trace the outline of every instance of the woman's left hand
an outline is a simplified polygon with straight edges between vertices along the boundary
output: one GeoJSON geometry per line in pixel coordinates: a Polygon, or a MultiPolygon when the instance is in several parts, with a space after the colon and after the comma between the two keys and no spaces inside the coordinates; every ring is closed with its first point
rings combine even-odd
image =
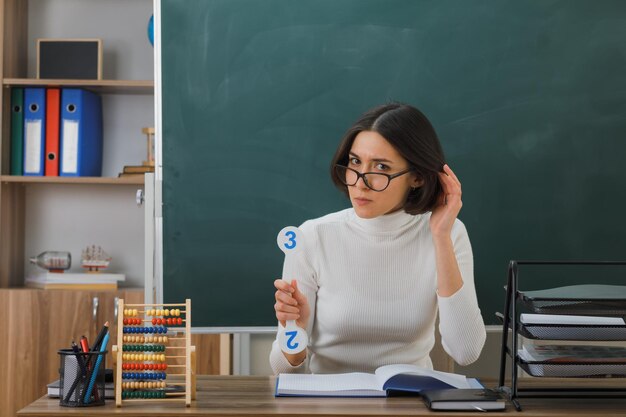
{"type": "Polygon", "coordinates": [[[430,226],[431,232],[434,238],[441,238],[450,237],[452,227],[461,209],[462,205],[461,195],[462,195],[460,182],[450,167],[446,164],[443,168],[444,172],[439,172],[439,177],[443,190],[438,198],[437,205],[432,211],[430,219],[430,226]]]}

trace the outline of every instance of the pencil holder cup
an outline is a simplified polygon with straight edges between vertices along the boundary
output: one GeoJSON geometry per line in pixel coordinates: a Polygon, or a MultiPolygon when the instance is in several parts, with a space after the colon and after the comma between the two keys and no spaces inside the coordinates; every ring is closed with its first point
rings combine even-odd
{"type": "Polygon", "coordinates": [[[97,352],[76,353],[70,349],[62,349],[58,351],[60,358],[60,366],[59,370],[60,378],[60,405],[70,407],[85,407],[105,405],[105,363],[107,351],[97,352]]]}

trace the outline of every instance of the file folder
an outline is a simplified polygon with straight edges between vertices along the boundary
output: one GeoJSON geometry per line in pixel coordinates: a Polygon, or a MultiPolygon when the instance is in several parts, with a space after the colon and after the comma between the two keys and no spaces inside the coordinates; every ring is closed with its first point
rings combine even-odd
{"type": "Polygon", "coordinates": [[[11,93],[11,153],[10,174],[19,176],[23,175],[24,149],[24,88],[12,88],[11,93]]]}
{"type": "Polygon", "coordinates": [[[102,108],[100,96],[87,90],[70,88],[61,90],[61,143],[60,176],[101,176],[102,170],[102,108]]]}
{"type": "Polygon", "coordinates": [[[60,125],[60,89],[56,88],[49,88],[46,93],[47,98],[46,103],[46,126],[45,149],[45,176],[59,176],[59,145],[60,125]]]}
{"type": "Polygon", "coordinates": [[[25,176],[43,176],[44,172],[45,123],[45,119],[46,113],[45,109],[46,99],[46,93],[45,88],[25,88],[24,93],[24,166],[23,168],[25,176]]]}

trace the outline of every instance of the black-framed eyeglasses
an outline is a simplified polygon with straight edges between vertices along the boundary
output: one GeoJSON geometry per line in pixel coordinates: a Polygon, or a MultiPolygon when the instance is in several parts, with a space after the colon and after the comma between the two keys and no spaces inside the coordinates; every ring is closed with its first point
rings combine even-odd
{"type": "Polygon", "coordinates": [[[351,168],[337,164],[334,169],[339,180],[344,184],[348,186],[355,186],[359,178],[361,178],[366,186],[370,189],[377,192],[383,191],[388,187],[391,180],[412,171],[409,169],[393,174],[389,174],[370,172],[361,173],[351,168]]]}

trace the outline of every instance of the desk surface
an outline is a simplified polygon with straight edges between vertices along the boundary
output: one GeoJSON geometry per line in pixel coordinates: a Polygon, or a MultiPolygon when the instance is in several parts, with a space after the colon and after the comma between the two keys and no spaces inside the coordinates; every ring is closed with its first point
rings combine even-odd
{"type": "MultiPolygon", "coordinates": [[[[420,398],[414,397],[392,398],[306,398],[300,397],[274,398],[275,377],[209,376],[199,376],[197,383],[197,399],[190,408],[186,408],[183,402],[125,402],[121,408],[116,408],[113,400],[107,400],[107,405],[99,407],[75,408],[59,407],[59,399],[50,399],[44,396],[18,412],[18,416],[39,416],[62,415],[103,416],[112,415],[137,416],[168,416],[186,414],[196,415],[237,417],[290,415],[337,416],[386,416],[426,415],[430,414],[440,416],[476,416],[477,412],[432,412],[427,409],[420,398]]],[[[523,413],[518,416],[581,416],[624,417],[626,413],[626,399],[573,399],[522,399],[523,413]]],[[[490,412],[488,416],[516,416],[516,412],[508,402],[506,412],[490,412]]],[[[493,381],[483,381],[486,386],[494,386],[493,381]]]]}

